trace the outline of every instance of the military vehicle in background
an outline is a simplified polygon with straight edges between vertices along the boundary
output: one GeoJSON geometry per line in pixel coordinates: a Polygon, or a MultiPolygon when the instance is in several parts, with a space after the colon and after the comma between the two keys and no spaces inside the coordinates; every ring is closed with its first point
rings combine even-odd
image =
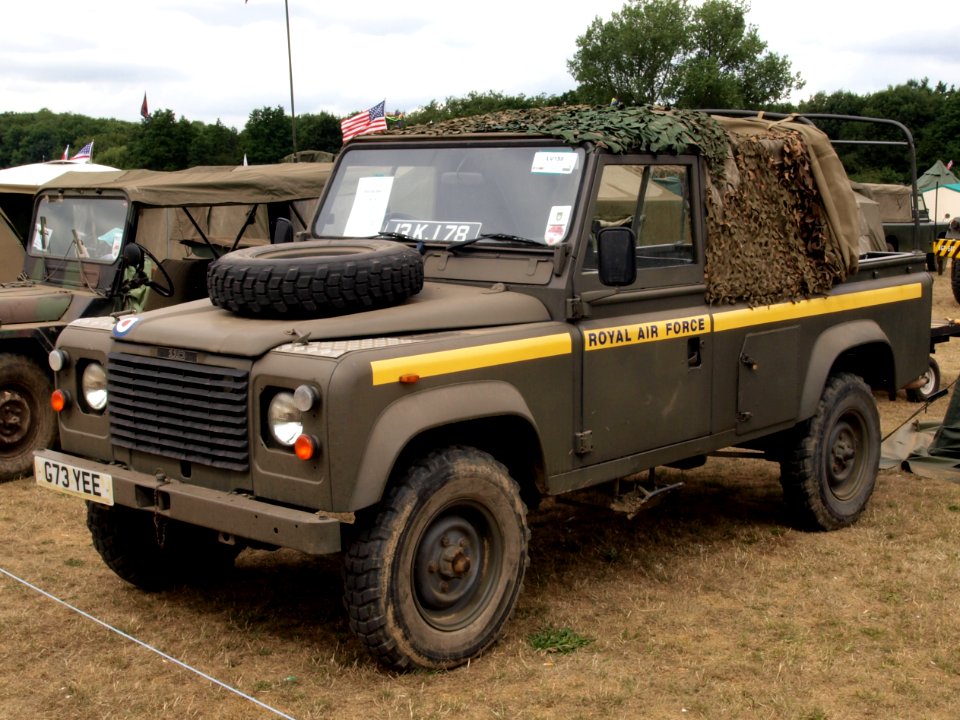
{"type": "Polygon", "coordinates": [[[936,257],[934,253],[934,243],[937,238],[942,236],[947,227],[945,222],[938,223],[931,219],[922,195],[914,192],[909,185],[866,183],[852,183],[855,191],[876,202],[878,207],[887,250],[895,252],[921,252],[925,255],[928,269],[932,271],[937,269],[936,257]]]}
{"type": "Polygon", "coordinates": [[[282,164],[244,167],[198,167],[173,173],[141,170],[66,173],[41,186],[35,197],[31,230],[17,280],[0,283],[0,481],[31,474],[34,450],[55,445],[57,434],[56,419],[49,400],[53,385],[47,357],[62,329],[74,319],[130,311],[139,311],[206,296],[206,270],[211,261],[235,248],[269,243],[273,226],[281,218],[292,233],[306,229],[332,165],[320,163],[282,164]]]}

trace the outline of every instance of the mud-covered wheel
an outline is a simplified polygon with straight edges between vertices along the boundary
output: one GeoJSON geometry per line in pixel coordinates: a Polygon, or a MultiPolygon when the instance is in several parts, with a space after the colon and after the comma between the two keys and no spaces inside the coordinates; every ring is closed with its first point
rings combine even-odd
{"type": "Polygon", "coordinates": [[[816,530],[833,530],[853,524],[863,512],[875,486],[880,454],[880,431],[879,416],[874,398],[868,386],[857,376],[845,372],[830,377],[821,396],[816,412],[812,418],[794,430],[793,446],[781,462],[781,482],[787,507],[800,528],[816,530]]]}
{"type": "Polygon", "coordinates": [[[5,353],[0,355],[0,482],[32,474],[34,451],[54,446],[57,436],[57,423],[55,414],[50,405],[50,398],[53,388],[49,377],[32,359],[19,355],[5,353]]]}
{"type": "Polygon", "coordinates": [[[344,313],[396,304],[419,292],[423,285],[423,264],[421,255],[414,249],[393,241],[356,239],[337,241],[310,241],[240,249],[226,254],[210,265],[207,278],[208,294],[215,305],[239,314],[263,317],[324,315],[344,313]]]}
{"type": "Polygon", "coordinates": [[[228,571],[242,548],[239,544],[228,545],[220,542],[215,531],[183,523],[146,511],[133,509],[118,505],[110,506],[87,502],[87,524],[95,548],[107,566],[124,580],[144,590],[155,591],[167,589],[183,583],[201,583],[220,577],[228,571]]]}
{"type": "Polygon", "coordinates": [[[914,388],[908,388],[906,392],[908,400],[915,402],[924,402],[940,390],[941,374],[939,366],[936,360],[931,356],[929,359],[929,364],[927,369],[923,375],[923,383],[920,387],[914,388]]]}
{"type": "Polygon", "coordinates": [[[487,454],[472,448],[450,448],[432,454],[411,468],[402,481],[389,492],[377,513],[366,519],[351,542],[345,557],[345,602],[352,630],[381,664],[400,671],[414,667],[437,669],[455,667],[480,654],[495,641],[517,602],[528,560],[528,532],[525,509],[517,486],[504,467],[487,454]]]}
{"type": "Polygon", "coordinates": [[[960,263],[958,263],[956,259],[951,259],[951,290],[956,302],[960,303],[960,263]]]}

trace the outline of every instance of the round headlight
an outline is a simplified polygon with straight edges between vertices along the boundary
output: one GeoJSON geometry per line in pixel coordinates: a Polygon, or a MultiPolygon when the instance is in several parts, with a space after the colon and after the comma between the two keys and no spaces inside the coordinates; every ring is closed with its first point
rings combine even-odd
{"type": "Polygon", "coordinates": [[[81,381],[81,389],[85,403],[91,409],[98,412],[104,409],[107,403],[107,379],[105,371],[102,365],[98,363],[90,363],[84,368],[81,381]]]}
{"type": "Polygon", "coordinates": [[[267,418],[268,428],[273,438],[279,443],[285,446],[293,446],[298,436],[302,434],[303,428],[301,417],[301,411],[295,406],[293,393],[287,392],[280,392],[271,399],[268,409],[267,418]]]}

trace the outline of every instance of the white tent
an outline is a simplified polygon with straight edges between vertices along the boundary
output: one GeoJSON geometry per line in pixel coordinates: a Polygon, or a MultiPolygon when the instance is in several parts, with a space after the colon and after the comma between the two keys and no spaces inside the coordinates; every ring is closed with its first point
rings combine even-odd
{"type": "Polygon", "coordinates": [[[34,193],[39,186],[52,180],[67,172],[99,172],[116,170],[117,168],[88,162],[83,160],[56,160],[47,162],[31,164],[13,167],[0,170],[0,186],[4,192],[20,192],[34,193]]]}
{"type": "Polygon", "coordinates": [[[935,219],[939,223],[946,219],[960,216],[960,184],[949,184],[929,189],[922,193],[924,201],[930,215],[931,219],[935,219]]]}

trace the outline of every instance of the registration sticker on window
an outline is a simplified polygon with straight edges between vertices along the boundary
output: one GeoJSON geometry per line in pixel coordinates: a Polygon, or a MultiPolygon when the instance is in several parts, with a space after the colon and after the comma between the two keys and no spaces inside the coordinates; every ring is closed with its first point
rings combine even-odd
{"type": "Polygon", "coordinates": [[[576,167],[578,155],[572,151],[536,151],[530,172],[540,174],[571,174],[576,167]]]}
{"type": "Polygon", "coordinates": [[[554,245],[562,242],[566,234],[572,209],[572,206],[555,206],[551,207],[545,232],[544,237],[545,242],[549,245],[554,245]]]}

